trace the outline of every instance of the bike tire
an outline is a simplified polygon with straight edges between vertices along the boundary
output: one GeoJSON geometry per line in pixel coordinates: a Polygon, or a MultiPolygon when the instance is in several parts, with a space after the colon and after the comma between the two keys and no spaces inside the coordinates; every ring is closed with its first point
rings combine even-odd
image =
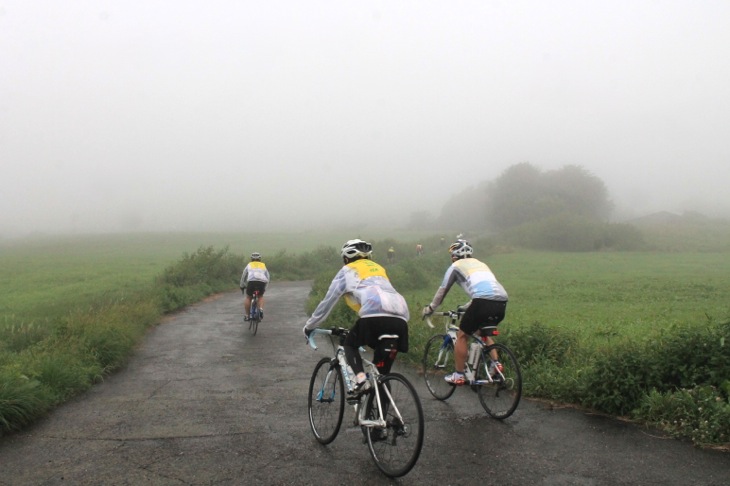
{"type": "Polygon", "coordinates": [[[445,376],[454,371],[455,367],[454,358],[454,347],[450,337],[446,340],[447,334],[439,334],[430,338],[426,345],[422,362],[422,370],[424,379],[428,389],[433,396],[439,400],[445,400],[451,397],[456,388],[454,385],[450,384],[444,380],[445,376]]]}
{"type": "Polygon", "coordinates": [[[322,358],[315,367],[310,381],[308,401],[308,412],[311,429],[317,441],[323,444],[330,444],[336,437],[340,429],[344,415],[345,397],[344,385],[339,365],[330,358],[322,358]]]}
{"type": "MultiPolygon", "coordinates": [[[[421,453],[424,437],[424,418],[422,406],[415,388],[404,376],[397,373],[393,373],[382,377],[379,385],[381,391],[380,397],[383,404],[386,428],[382,429],[371,427],[364,427],[370,454],[378,468],[386,475],[393,478],[404,476],[414,467],[421,453]],[[388,398],[383,389],[387,387],[390,392],[395,407],[388,402],[388,398]]],[[[371,390],[366,404],[365,417],[372,419],[378,417],[378,406],[375,392],[371,390]]]]}
{"type": "Polygon", "coordinates": [[[259,320],[258,304],[258,300],[255,295],[252,299],[250,309],[249,318],[250,326],[249,328],[253,336],[255,336],[257,332],[259,320]]]}
{"type": "Polygon", "coordinates": [[[478,387],[478,394],[481,405],[491,417],[502,420],[512,415],[520,402],[522,389],[522,380],[520,367],[515,356],[506,345],[496,343],[483,349],[476,371],[476,379],[482,383],[478,387]],[[498,353],[500,362],[503,366],[503,371],[492,378],[493,382],[489,383],[488,373],[491,360],[490,352],[496,349],[498,353]]]}

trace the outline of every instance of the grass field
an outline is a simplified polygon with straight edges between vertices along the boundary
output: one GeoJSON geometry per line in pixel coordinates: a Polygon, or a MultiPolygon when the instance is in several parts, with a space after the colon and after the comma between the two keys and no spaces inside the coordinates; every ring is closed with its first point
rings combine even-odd
{"type": "MultiPolygon", "coordinates": [[[[659,252],[625,253],[564,253],[519,251],[483,256],[511,294],[506,324],[518,326],[535,322],[575,329],[576,333],[609,337],[616,334],[635,333],[643,334],[679,322],[696,322],[699,326],[708,319],[729,319],[730,312],[730,257],[729,253],[659,252]]],[[[41,321],[75,307],[80,307],[105,296],[114,299],[146,286],[169,265],[186,253],[192,253],[202,246],[228,247],[232,253],[246,254],[254,250],[270,254],[282,251],[299,254],[325,245],[338,247],[346,232],[342,234],[313,232],[301,234],[155,234],[50,238],[0,244],[0,315],[3,321],[41,321]]],[[[433,283],[432,288],[411,295],[413,299],[427,303],[442,277],[441,272],[450,263],[444,254],[443,265],[438,264],[428,277],[433,283]]],[[[446,304],[463,302],[465,298],[461,289],[453,289],[446,304]]]]}
{"type": "MultiPolygon", "coordinates": [[[[300,233],[175,233],[49,237],[0,242],[0,324],[12,320],[26,322],[44,321],[72,307],[82,307],[100,298],[116,299],[131,290],[137,290],[146,286],[169,265],[180,259],[183,254],[191,254],[201,247],[228,248],[234,254],[247,255],[254,251],[262,252],[265,257],[279,252],[300,253],[311,251],[323,245],[337,247],[349,238],[361,236],[345,229],[340,231],[312,231],[300,233]]],[[[416,233],[398,233],[399,238],[415,238],[416,233]]],[[[386,238],[387,234],[381,233],[373,237],[386,238]]]]}
{"type": "Polygon", "coordinates": [[[508,322],[517,325],[538,322],[552,326],[568,327],[583,335],[611,336],[617,334],[632,334],[643,335],[679,322],[692,322],[701,325],[709,319],[728,320],[730,314],[730,253],[571,253],[519,252],[495,255],[488,260],[510,294],[508,322]]]}

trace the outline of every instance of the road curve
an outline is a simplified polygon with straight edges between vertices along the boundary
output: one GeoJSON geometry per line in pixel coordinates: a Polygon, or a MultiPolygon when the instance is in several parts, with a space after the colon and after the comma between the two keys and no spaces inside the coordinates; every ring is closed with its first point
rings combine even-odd
{"type": "MultiPolygon", "coordinates": [[[[419,378],[404,367],[397,369],[411,377],[420,394],[426,418],[426,435],[422,455],[411,473],[395,482],[383,476],[372,462],[358,430],[350,426],[328,447],[316,443],[309,429],[305,402],[310,374],[321,353],[307,348],[301,332],[309,283],[272,283],[267,293],[266,316],[256,336],[251,336],[241,317],[242,299],[239,292],[223,293],[169,317],[151,330],[126,367],[26,431],[0,438],[0,485],[216,485],[239,484],[295,485],[323,484],[482,485],[680,485],[727,486],[730,482],[730,454],[699,449],[686,442],[674,440],[616,420],[569,409],[556,409],[524,399],[514,416],[502,422],[488,418],[469,389],[459,390],[447,403],[432,399],[419,378]]],[[[354,414],[348,409],[345,419],[348,426],[354,414]]]]}

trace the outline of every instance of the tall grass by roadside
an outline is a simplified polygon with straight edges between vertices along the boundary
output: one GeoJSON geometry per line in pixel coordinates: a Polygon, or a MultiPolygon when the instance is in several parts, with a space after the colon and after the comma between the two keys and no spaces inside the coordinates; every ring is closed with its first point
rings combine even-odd
{"type": "MultiPolygon", "coordinates": [[[[0,435],[27,426],[55,406],[90,387],[124,364],[149,327],[160,321],[161,316],[196,302],[211,294],[236,288],[248,258],[230,252],[228,248],[201,247],[193,253],[184,253],[178,261],[163,268],[153,277],[135,265],[134,259],[111,254],[105,259],[97,254],[85,260],[82,252],[42,253],[34,256],[48,264],[43,271],[25,268],[35,264],[36,260],[4,256],[0,261],[3,274],[14,279],[3,280],[7,298],[2,302],[0,327],[0,435]],[[33,308],[34,301],[40,309],[33,308]]],[[[282,249],[265,260],[276,280],[310,279],[324,267],[334,265],[340,256],[333,247],[320,247],[308,252],[291,254],[282,249]]]]}

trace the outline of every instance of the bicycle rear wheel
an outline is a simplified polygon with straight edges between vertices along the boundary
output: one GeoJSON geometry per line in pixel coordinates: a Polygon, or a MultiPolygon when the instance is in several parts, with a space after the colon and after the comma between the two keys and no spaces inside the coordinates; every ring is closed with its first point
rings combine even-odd
{"type": "Polygon", "coordinates": [[[309,386],[308,409],[310,425],[315,438],[322,444],[328,444],[334,440],[338,433],[343,420],[345,400],[344,387],[341,377],[341,373],[338,364],[333,364],[332,358],[322,358],[315,367],[309,386]]]}
{"type": "MultiPolygon", "coordinates": [[[[417,461],[422,448],[424,436],[424,418],[421,403],[413,386],[404,376],[394,373],[382,377],[380,387],[380,398],[383,405],[383,413],[386,423],[386,428],[364,427],[370,453],[378,468],[389,477],[400,477],[408,473],[413,467],[417,461]],[[392,398],[392,403],[388,398],[385,388],[389,391],[392,398]]],[[[368,419],[375,419],[379,417],[376,395],[374,389],[369,395],[366,406],[365,415],[368,419]]]]}
{"type": "Polygon", "coordinates": [[[449,335],[445,334],[432,336],[427,343],[425,348],[422,365],[424,378],[427,386],[431,394],[436,398],[440,400],[447,400],[454,392],[456,387],[446,382],[444,378],[448,374],[454,371],[454,348],[453,343],[449,335]]]}
{"type": "Polygon", "coordinates": [[[521,372],[517,361],[514,355],[508,347],[500,343],[496,343],[483,349],[476,371],[476,379],[482,382],[478,387],[478,394],[481,405],[490,416],[500,420],[509,417],[515,411],[521,398],[522,384],[521,372]],[[491,361],[490,351],[495,349],[498,353],[500,362],[503,368],[502,372],[495,372],[492,378],[493,382],[489,382],[488,374],[491,361]]]}
{"type": "Polygon", "coordinates": [[[254,337],[256,335],[259,321],[259,315],[257,298],[255,295],[252,299],[250,308],[249,319],[250,324],[249,328],[251,332],[254,337]]]}

